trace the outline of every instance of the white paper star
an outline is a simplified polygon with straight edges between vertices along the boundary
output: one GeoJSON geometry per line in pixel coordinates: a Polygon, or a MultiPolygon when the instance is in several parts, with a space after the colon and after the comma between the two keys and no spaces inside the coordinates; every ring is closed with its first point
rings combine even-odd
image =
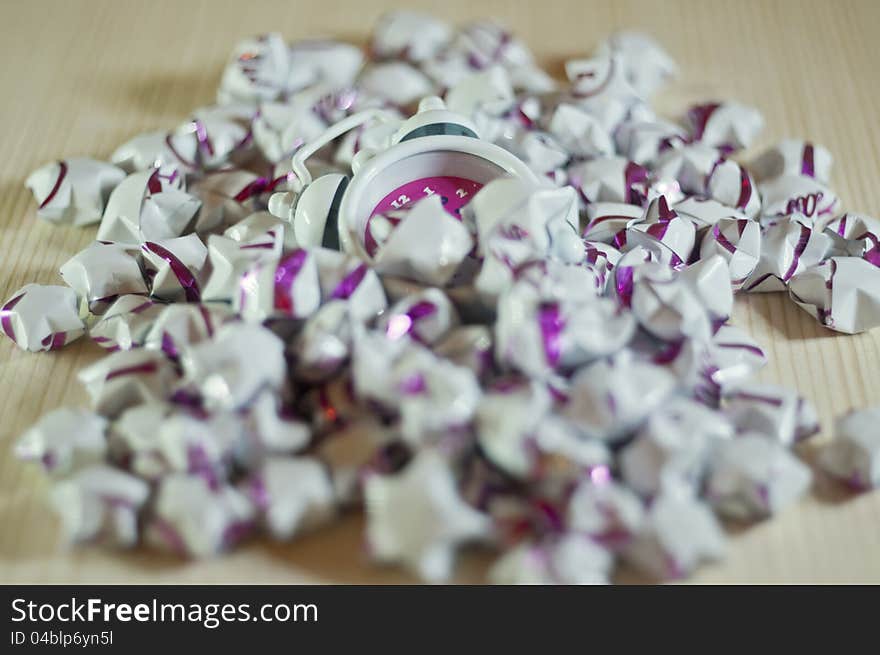
{"type": "Polygon", "coordinates": [[[427,581],[438,582],[448,579],[453,565],[455,549],[460,543],[487,537],[491,529],[488,517],[466,504],[457,491],[454,478],[446,460],[435,450],[423,450],[411,461],[403,472],[390,476],[371,476],[366,482],[365,497],[368,514],[367,536],[374,556],[379,560],[389,562],[401,562],[427,581]]]}

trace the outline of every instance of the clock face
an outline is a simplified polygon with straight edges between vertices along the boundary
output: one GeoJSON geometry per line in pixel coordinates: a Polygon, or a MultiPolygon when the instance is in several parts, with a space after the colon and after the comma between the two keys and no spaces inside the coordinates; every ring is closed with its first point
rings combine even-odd
{"type": "Polygon", "coordinates": [[[403,141],[368,159],[356,169],[340,200],[338,226],[340,244],[344,250],[370,260],[387,240],[413,204],[429,196],[438,196],[446,212],[457,219],[461,219],[461,209],[471,201],[484,186],[501,177],[514,177],[538,183],[535,174],[511,153],[494,144],[470,136],[430,135],[403,141]]]}
{"type": "MultiPolygon", "coordinates": [[[[374,255],[378,245],[374,237],[371,224],[374,216],[390,214],[406,209],[419,200],[432,195],[439,195],[445,211],[457,219],[461,220],[461,208],[465,206],[484,185],[480,183],[463,177],[443,175],[424,177],[400,185],[383,197],[373,209],[367,222],[364,239],[368,254],[374,255]]],[[[400,220],[388,217],[388,220],[395,225],[400,220]]]]}

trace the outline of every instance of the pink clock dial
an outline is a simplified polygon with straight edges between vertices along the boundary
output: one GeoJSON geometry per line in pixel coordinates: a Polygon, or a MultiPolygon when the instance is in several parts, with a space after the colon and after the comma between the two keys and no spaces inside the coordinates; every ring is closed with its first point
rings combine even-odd
{"type": "MultiPolygon", "coordinates": [[[[365,233],[365,244],[368,254],[374,255],[378,245],[371,231],[370,220],[377,215],[387,214],[406,209],[419,200],[432,195],[440,195],[446,213],[460,219],[461,208],[466,205],[483,185],[468,179],[454,176],[432,176],[411,181],[398,187],[386,195],[374,208],[367,222],[365,233]]],[[[399,221],[389,217],[390,221],[395,224],[399,221]]]]}

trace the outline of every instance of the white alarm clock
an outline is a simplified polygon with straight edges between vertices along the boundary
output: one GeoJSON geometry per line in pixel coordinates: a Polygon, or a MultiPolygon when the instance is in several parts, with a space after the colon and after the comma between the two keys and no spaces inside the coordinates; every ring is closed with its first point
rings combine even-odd
{"type": "Polygon", "coordinates": [[[342,250],[370,261],[377,247],[371,236],[370,222],[373,217],[404,209],[426,196],[440,195],[446,212],[460,218],[460,211],[485,184],[499,177],[515,177],[537,182],[535,174],[517,157],[500,147],[480,139],[474,126],[462,116],[447,110],[441,98],[429,97],[421,100],[418,113],[402,123],[390,138],[390,145],[383,151],[360,150],[352,160],[352,177],[336,173],[325,174],[313,181],[305,163],[307,158],[339,136],[370,121],[389,121],[389,114],[380,110],[370,110],[353,115],[330,127],[321,137],[299,149],[293,157],[291,170],[298,179],[299,194],[279,193],[270,197],[269,212],[292,223],[296,242],[300,247],[319,246],[342,250]]]}

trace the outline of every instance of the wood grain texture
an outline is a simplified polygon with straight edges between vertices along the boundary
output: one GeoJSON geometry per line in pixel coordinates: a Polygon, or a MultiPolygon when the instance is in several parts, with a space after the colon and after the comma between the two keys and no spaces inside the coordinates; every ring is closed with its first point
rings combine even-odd
{"type": "MultiPolygon", "coordinates": [[[[395,3],[384,0],[244,2],[151,0],[7,1],[0,3],[0,146],[0,298],[5,299],[26,282],[59,283],[58,266],[94,238],[95,228],[54,227],[35,219],[35,203],[22,183],[29,172],[45,162],[77,154],[106,158],[119,143],[144,130],[173,127],[194,107],[212,103],[222,67],[234,42],[246,36],[276,29],[291,39],[323,34],[363,42],[376,17],[395,3]]],[[[406,1],[457,21],[481,17],[498,17],[530,44],[543,64],[557,74],[565,58],[587,54],[611,29],[642,28],[658,37],[682,66],[682,78],[659,97],[658,107],[674,117],[691,101],[728,97],[759,106],[768,122],[758,149],[786,136],[804,136],[827,146],[836,156],[833,184],[847,208],[880,215],[880,121],[880,84],[874,39],[880,20],[880,1],[627,1],[547,0],[540,2],[446,0],[442,3],[406,1]]],[[[74,372],[99,357],[99,350],[84,339],[55,354],[27,354],[3,338],[0,353],[0,582],[405,582],[411,579],[398,571],[367,566],[361,543],[361,520],[356,516],[291,545],[256,543],[225,558],[190,564],[142,552],[117,555],[94,550],[65,551],[56,546],[56,521],[47,508],[42,474],[15,461],[9,449],[14,438],[43,413],[61,405],[86,403],[74,372]]],[[[880,582],[880,493],[852,498],[821,482],[813,495],[778,518],[738,532],[733,539],[725,562],[700,570],[696,582],[880,582]]],[[[880,330],[853,337],[827,332],[779,293],[738,299],[735,320],[766,346],[771,359],[761,379],[796,387],[815,403],[826,426],[836,412],[880,403],[880,330]]],[[[457,580],[479,581],[489,555],[476,553],[463,558],[457,580]]]]}

